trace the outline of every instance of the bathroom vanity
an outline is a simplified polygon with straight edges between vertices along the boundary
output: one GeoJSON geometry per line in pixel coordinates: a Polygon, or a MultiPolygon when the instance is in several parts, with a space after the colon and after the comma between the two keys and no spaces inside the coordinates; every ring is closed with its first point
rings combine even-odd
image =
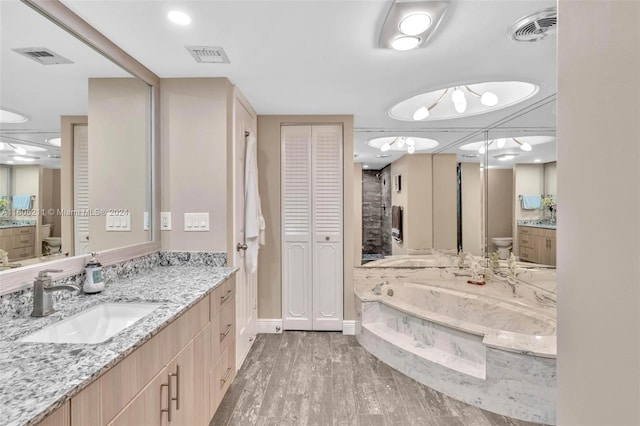
{"type": "Polygon", "coordinates": [[[108,284],[106,290],[97,295],[77,295],[58,304],[58,312],[48,317],[33,319],[26,312],[0,325],[0,351],[7,354],[5,368],[0,373],[0,404],[7,424],[26,425],[34,424],[64,426],[92,424],[100,425],[166,424],[170,416],[172,424],[207,425],[235,376],[235,269],[225,267],[157,266],[143,273],[108,284]],[[112,337],[98,343],[33,343],[19,341],[36,331],[60,323],[101,304],[158,304],[154,310],[112,337]]]}
{"type": "Polygon", "coordinates": [[[535,263],[556,266],[556,232],[555,225],[540,223],[541,224],[531,223],[524,225],[518,225],[518,253],[520,260],[535,263]]]}
{"type": "Polygon", "coordinates": [[[0,248],[8,253],[9,261],[17,261],[34,257],[35,253],[35,245],[36,241],[35,236],[35,221],[13,220],[8,221],[0,221],[0,248]]]}

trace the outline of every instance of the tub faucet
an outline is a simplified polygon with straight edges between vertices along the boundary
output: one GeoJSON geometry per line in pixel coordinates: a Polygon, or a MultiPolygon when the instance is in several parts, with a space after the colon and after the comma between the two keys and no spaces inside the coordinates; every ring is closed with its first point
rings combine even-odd
{"type": "Polygon", "coordinates": [[[53,273],[62,272],[62,270],[48,269],[39,272],[38,276],[35,278],[33,286],[33,310],[30,316],[37,317],[42,317],[47,316],[54,312],[53,305],[52,292],[60,290],[77,291],[81,289],[74,285],[68,284],[70,285],[51,286],[52,278],[48,273],[53,273]]]}

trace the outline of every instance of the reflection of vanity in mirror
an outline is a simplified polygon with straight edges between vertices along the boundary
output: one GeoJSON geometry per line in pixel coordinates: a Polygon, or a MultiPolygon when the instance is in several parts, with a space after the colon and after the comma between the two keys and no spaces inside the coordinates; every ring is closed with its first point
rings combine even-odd
{"type": "Polygon", "coordinates": [[[12,269],[31,264],[151,241],[150,146],[150,90],[147,84],[131,75],[24,4],[16,1],[2,3],[2,96],[0,107],[15,114],[8,118],[4,113],[0,131],[0,248],[8,254],[4,262],[0,259],[0,270],[12,269]]]}

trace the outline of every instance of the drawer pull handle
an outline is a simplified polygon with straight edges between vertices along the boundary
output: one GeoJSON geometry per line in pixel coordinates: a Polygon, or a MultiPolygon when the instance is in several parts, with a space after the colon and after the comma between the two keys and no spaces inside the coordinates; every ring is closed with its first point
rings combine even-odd
{"type": "Polygon", "coordinates": [[[221,382],[221,387],[226,383],[232,371],[232,369],[230,366],[227,370],[224,378],[220,380],[221,382]]]}
{"type": "Polygon", "coordinates": [[[221,341],[228,335],[232,328],[232,324],[227,324],[227,329],[222,333],[220,333],[220,339],[221,341]]]}
{"type": "Polygon", "coordinates": [[[176,379],[176,396],[175,398],[170,395],[170,401],[176,401],[176,410],[180,410],[180,366],[178,363],[176,366],[176,373],[169,373],[169,383],[171,383],[171,377],[175,377],[176,379]]]}
{"type": "Polygon", "coordinates": [[[225,296],[221,296],[221,301],[220,303],[222,304],[231,296],[232,290],[227,290],[227,294],[225,296]]]}
{"type": "Polygon", "coordinates": [[[30,241],[28,240],[22,240],[19,242],[23,243],[27,243],[30,241]]]}
{"type": "Polygon", "coordinates": [[[168,417],[168,421],[171,422],[172,417],[171,402],[171,393],[172,388],[171,383],[171,374],[168,374],[168,383],[166,384],[161,384],[161,392],[160,392],[162,395],[162,390],[163,386],[168,388],[167,395],[167,409],[162,409],[161,407],[161,417],[163,412],[167,412],[168,417]]]}

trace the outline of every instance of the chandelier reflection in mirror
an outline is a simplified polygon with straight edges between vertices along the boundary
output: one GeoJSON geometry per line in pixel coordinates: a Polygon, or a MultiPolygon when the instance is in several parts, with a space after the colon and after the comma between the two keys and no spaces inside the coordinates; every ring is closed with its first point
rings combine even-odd
{"type": "Polygon", "coordinates": [[[469,84],[461,84],[435,90],[417,95],[399,102],[389,110],[389,115],[395,119],[405,121],[412,121],[453,119],[481,114],[507,107],[523,101],[536,94],[539,89],[535,84],[518,81],[500,81],[469,84]]]}
{"type": "Polygon", "coordinates": [[[371,147],[379,149],[381,152],[394,151],[405,151],[411,155],[417,151],[425,151],[437,147],[440,143],[435,140],[426,138],[407,136],[393,136],[391,137],[384,137],[372,139],[365,143],[371,147]]]}

